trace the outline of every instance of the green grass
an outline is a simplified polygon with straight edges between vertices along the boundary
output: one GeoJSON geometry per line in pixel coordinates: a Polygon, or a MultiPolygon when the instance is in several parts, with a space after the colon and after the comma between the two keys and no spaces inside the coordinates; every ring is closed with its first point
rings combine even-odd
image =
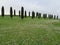
{"type": "Polygon", "coordinates": [[[31,17],[25,18],[23,20],[19,17],[18,16],[14,17],[13,18],[12,20],[9,16],[5,16],[3,19],[0,15],[0,45],[60,45],[60,21],[59,20],[49,19],[42,19],[44,18],[39,19],[37,18],[31,19],[31,17]]]}

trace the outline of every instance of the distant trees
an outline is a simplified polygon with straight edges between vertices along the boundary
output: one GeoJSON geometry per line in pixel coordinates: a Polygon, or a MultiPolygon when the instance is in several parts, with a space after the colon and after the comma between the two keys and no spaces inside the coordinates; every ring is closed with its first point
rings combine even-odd
{"type": "Polygon", "coordinates": [[[32,11],[32,20],[35,16],[35,13],[36,12],[32,11]]]}
{"type": "Polygon", "coordinates": [[[14,16],[16,16],[16,10],[14,8],[14,16]]]}
{"type": "Polygon", "coordinates": [[[25,10],[25,19],[27,16],[27,12],[25,10]]]}
{"type": "Polygon", "coordinates": [[[11,6],[10,8],[10,16],[12,19],[13,15],[13,11],[11,6]]]}
{"type": "Polygon", "coordinates": [[[47,14],[43,14],[43,18],[47,18],[47,14]]]}
{"type": "Polygon", "coordinates": [[[38,18],[41,18],[41,13],[39,13],[38,16],[38,18]]]}
{"type": "Polygon", "coordinates": [[[25,18],[24,17],[24,7],[21,7],[21,19],[25,18]]]}
{"type": "Polygon", "coordinates": [[[1,10],[1,14],[3,18],[4,16],[4,6],[2,6],[1,10]]]}
{"type": "Polygon", "coordinates": [[[19,11],[19,18],[20,16],[20,9],[19,11]]]}

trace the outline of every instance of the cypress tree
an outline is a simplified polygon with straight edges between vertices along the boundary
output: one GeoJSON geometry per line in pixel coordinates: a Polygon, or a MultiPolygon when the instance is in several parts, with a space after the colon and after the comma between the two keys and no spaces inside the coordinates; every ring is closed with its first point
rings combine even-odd
{"type": "Polygon", "coordinates": [[[53,15],[49,14],[48,17],[50,19],[54,18],[53,17],[53,15]]]}
{"type": "Polygon", "coordinates": [[[58,20],[58,15],[57,18],[58,20]]]}
{"type": "Polygon", "coordinates": [[[47,14],[43,14],[43,18],[47,18],[47,14]]]}
{"type": "Polygon", "coordinates": [[[55,14],[54,16],[54,20],[56,18],[55,14]]]}
{"type": "Polygon", "coordinates": [[[10,8],[10,16],[12,19],[13,15],[13,11],[11,6],[10,8]]]}
{"type": "Polygon", "coordinates": [[[21,7],[21,19],[25,18],[24,17],[24,7],[21,7]]]}
{"type": "Polygon", "coordinates": [[[4,6],[2,6],[1,10],[1,14],[3,18],[4,16],[4,6]]]}
{"type": "Polygon", "coordinates": [[[35,16],[35,13],[36,12],[32,11],[32,20],[35,16]]]}
{"type": "Polygon", "coordinates": [[[41,13],[39,13],[38,16],[38,18],[41,18],[41,13]]]}
{"type": "Polygon", "coordinates": [[[25,10],[25,19],[27,16],[27,12],[25,10]]]}
{"type": "Polygon", "coordinates": [[[36,14],[36,17],[38,17],[39,13],[38,15],[38,11],[36,14]]]}
{"type": "Polygon", "coordinates": [[[20,9],[19,11],[19,18],[20,16],[20,9]]]}
{"type": "Polygon", "coordinates": [[[14,9],[14,16],[16,16],[16,11],[14,9]]]}
{"type": "Polygon", "coordinates": [[[30,16],[30,11],[29,13],[29,18],[30,16]]]}

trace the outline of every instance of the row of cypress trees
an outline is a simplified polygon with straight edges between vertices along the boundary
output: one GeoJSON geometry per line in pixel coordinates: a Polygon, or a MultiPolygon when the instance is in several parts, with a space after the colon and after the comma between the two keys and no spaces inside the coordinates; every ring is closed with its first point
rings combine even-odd
{"type": "MultiPolygon", "coordinates": [[[[24,17],[24,7],[21,7],[21,12],[19,9],[19,18],[21,16],[22,20],[24,17]],[[21,14],[22,15],[20,15],[20,14],[21,14]]],[[[4,10],[4,6],[2,6],[1,10],[1,14],[3,18],[4,16],[4,12],[5,14],[4,10]]],[[[11,6],[10,8],[10,16],[12,19],[13,15],[13,10],[11,6]]],[[[16,16],[16,10],[14,8],[14,16],[16,16]]],[[[27,16],[27,12],[25,10],[25,19],[27,16]]],[[[30,13],[29,11],[29,15],[30,17],[30,13]]]]}
{"type": "MultiPolygon", "coordinates": [[[[26,19],[27,15],[26,9],[24,12],[24,7],[22,5],[21,10],[21,12],[19,9],[19,17],[21,17],[22,20],[25,16],[26,19]],[[25,13],[25,14],[24,15],[24,13],[25,13]],[[22,15],[20,15],[20,14],[21,14],[22,15]]],[[[2,6],[1,10],[1,14],[3,18],[4,16],[4,6],[2,6]]],[[[11,6],[10,8],[10,16],[12,19],[13,15],[13,10],[11,6]]],[[[36,16],[36,17],[41,18],[41,13],[38,13],[37,11],[36,16]]],[[[36,12],[32,11],[32,19],[35,18],[35,13],[36,12]]],[[[47,14],[43,14],[43,18],[47,18],[47,14]]],[[[48,16],[50,19],[53,18],[53,15],[48,15],[48,16]]],[[[14,16],[16,16],[16,10],[14,8],[14,16]]],[[[54,20],[56,17],[56,15],[54,15],[54,20]]],[[[29,13],[29,18],[30,16],[30,11],[29,13]]],[[[58,15],[57,18],[58,20],[58,15]]]]}

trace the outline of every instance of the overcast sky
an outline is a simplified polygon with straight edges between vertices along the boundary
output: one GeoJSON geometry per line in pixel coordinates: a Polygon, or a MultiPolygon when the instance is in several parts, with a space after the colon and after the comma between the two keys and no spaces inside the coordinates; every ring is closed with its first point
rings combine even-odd
{"type": "MultiPolygon", "coordinates": [[[[39,12],[43,13],[52,14],[59,15],[60,17],[60,0],[0,0],[0,10],[1,10],[2,4],[5,8],[5,13],[9,14],[9,10],[11,5],[13,8],[14,9],[17,11],[18,14],[18,10],[20,10],[22,5],[23,7],[24,5],[25,10],[30,11],[34,10],[35,12],[39,12]]],[[[0,11],[0,12],[1,12],[1,11],[0,11]]]]}

